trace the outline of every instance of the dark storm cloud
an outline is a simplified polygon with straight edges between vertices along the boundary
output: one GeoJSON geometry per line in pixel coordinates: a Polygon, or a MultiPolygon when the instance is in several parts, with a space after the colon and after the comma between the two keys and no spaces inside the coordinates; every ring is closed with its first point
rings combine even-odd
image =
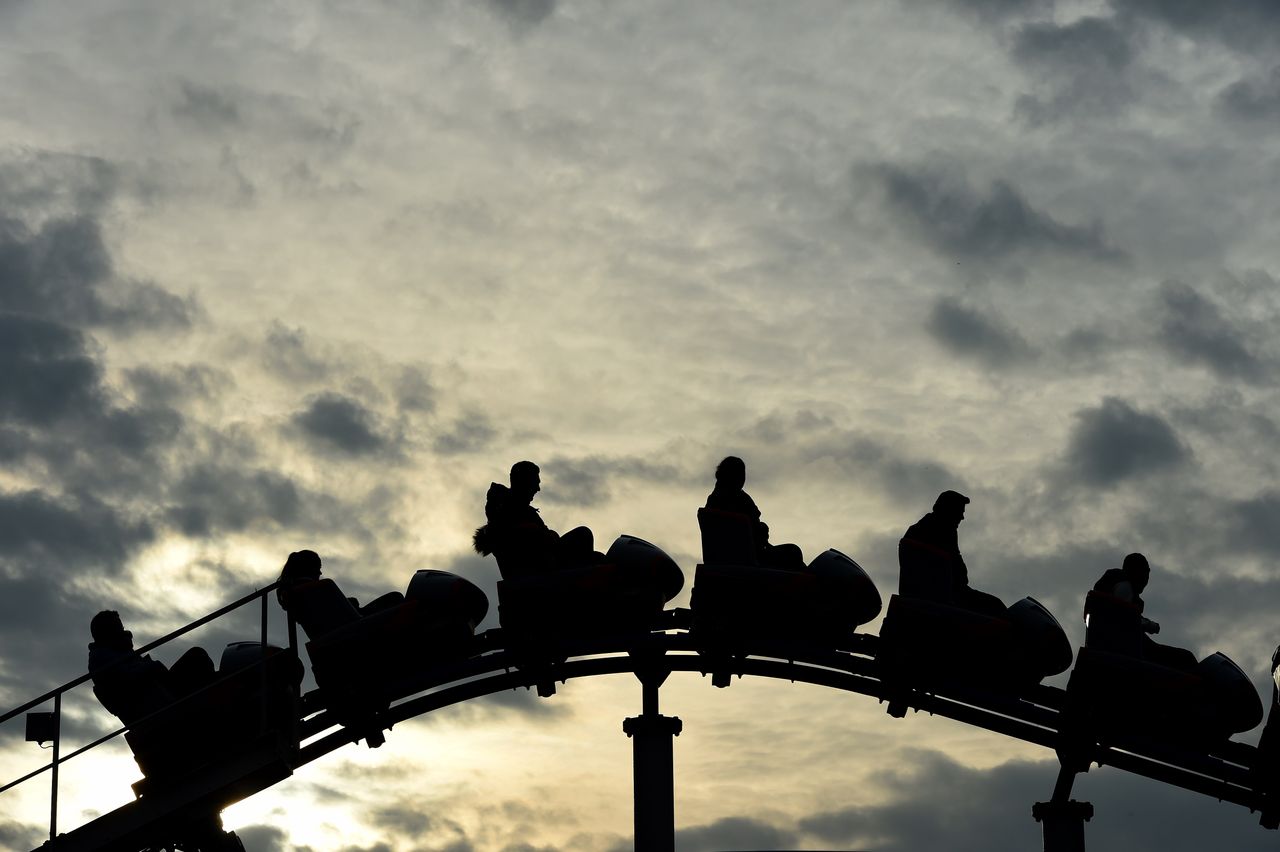
{"type": "Polygon", "coordinates": [[[86,338],[78,331],[58,323],[29,316],[0,313],[0,418],[36,426],[45,426],[69,417],[100,416],[105,410],[104,391],[100,384],[101,370],[88,351],[86,338]]]}
{"type": "Polygon", "coordinates": [[[0,847],[11,849],[33,849],[39,846],[43,842],[48,840],[48,829],[32,825],[23,824],[10,820],[0,821],[0,847]]]}
{"type": "Polygon", "coordinates": [[[1067,25],[1061,26],[1051,23],[1030,23],[1019,28],[1015,35],[1012,51],[1013,58],[1022,64],[1049,66],[1061,71],[1071,71],[1081,66],[1102,67],[1113,73],[1119,73],[1132,62],[1135,52],[1125,31],[1112,18],[1086,17],[1067,25]]]}
{"type": "MultiPolygon", "coordinates": [[[[1010,852],[1040,847],[1040,828],[1031,817],[1031,804],[1050,798],[1057,769],[1056,761],[1007,763],[990,770],[969,769],[935,752],[911,756],[905,764],[911,768],[879,773],[874,779],[877,789],[889,799],[885,804],[817,813],[800,821],[797,828],[825,844],[851,848],[872,848],[885,852],[906,852],[921,849],[946,849],[952,852],[1010,852]]],[[[1179,852],[1209,848],[1260,850],[1272,847],[1274,836],[1256,825],[1256,816],[1239,807],[1226,805],[1102,766],[1077,780],[1074,798],[1093,802],[1096,816],[1085,826],[1090,849],[1157,849],[1179,852]]]]}
{"type": "Polygon", "coordinates": [[[376,415],[355,399],[333,392],[326,392],[309,398],[305,409],[293,416],[292,422],[309,441],[313,447],[325,453],[350,456],[365,456],[383,451],[390,447],[390,440],[382,434],[376,415]]]}
{"type": "Polygon", "coordinates": [[[451,455],[480,452],[490,446],[498,434],[487,416],[481,412],[473,411],[464,414],[453,420],[446,430],[439,433],[433,439],[432,446],[435,452],[445,455],[451,455]]]}
{"type": "Polygon", "coordinates": [[[1280,122],[1280,66],[1271,70],[1268,75],[1245,78],[1229,86],[1221,92],[1218,98],[1218,106],[1221,113],[1230,118],[1244,121],[1271,124],[1280,122]]]}
{"type": "Polygon", "coordinates": [[[1048,23],[1028,23],[1016,31],[1011,51],[1012,58],[1038,81],[1041,92],[1020,97],[1017,104],[1017,112],[1034,126],[1089,113],[1111,114],[1131,100],[1135,93],[1127,76],[1136,54],[1129,32],[1114,18],[1086,17],[1065,26],[1048,23]]]}
{"type": "Polygon", "coordinates": [[[190,468],[169,488],[168,497],[171,502],[165,513],[168,520],[186,536],[204,537],[227,532],[237,532],[252,528],[287,527],[297,525],[303,517],[304,495],[299,487],[287,476],[272,470],[221,466],[203,462],[190,468]]]}
{"type": "Polygon", "coordinates": [[[155,533],[148,523],[127,518],[113,507],[87,496],[58,500],[38,491],[0,493],[0,558],[9,563],[31,566],[55,573],[79,572],[88,569],[113,573],[137,547],[152,540],[155,533]]]}
{"type": "Polygon", "coordinates": [[[914,170],[891,164],[881,164],[860,170],[879,190],[883,204],[903,228],[948,258],[987,265],[1041,255],[1054,255],[1110,263],[1122,261],[1125,255],[1110,244],[1099,223],[1084,226],[1065,224],[1033,206],[1016,187],[1006,181],[995,181],[983,192],[929,169],[914,170]]]}
{"type": "Polygon", "coordinates": [[[236,834],[244,845],[245,849],[254,852],[287,852],[291,848],[295,848],[287,844],[287,834],[280,828],[268,825],[254,825],[236,829],[236,834]]]}
{"type": "Polygon", "coordinates": [[[48,221],[35,231],[15,219],[0,219],[0,311],[32,315],[73,325],[102,326],[123,332],[151,329],[181,329],[190,326],[198,311],[193,300],[181,298],[149,282],[123,282],[116,280],[111,259],[96,218],[83,216],[48,221]]]}
{"type": "Polygon", "coordinates": [[[635,481],[655,483],[669,483],[679,479],[679,470],[674,466],[653,463],[637,457],[615,457],[592,456],[579,459],[556,457],[542,465],[543,490],[541,499],[550,504],[590,507],[607,503],[612,497],[612,486],[618,482],[635,481]]]}
{"type": "Polygon", "coordinates": [[[984,314],[953,299],[942,297],[934,304],[925,327],[931,335],[955,354],[976,360],[990,367],[1004,367],[1027,360],[1035,354],[1032,348],[1018,332],[997,316],[984,314]]]}
{"type": "Polygon", "coordinates": [[[1096,408],[1081,410],[1075,414],[1076,423],[1072,429],[1066,454],[1067,476],[1089,486],[1104,487],[1115,485],[1127,479],[1177,468],[1190,461],[1191,453],[1168,422],[1158,414],[1140,411],[1121,399],[1108,397],[1096,408]]]}
{"type": "Polygon", "coordinates": [[[1221,378],[1256,381],[1265,377],[1262,365],[1243,343],[1243,334],[1226,319],[1217,305],[1184,283],[1171,281],[1161,285],[1158,296],[1162,317],[1159,340],[1165,349],[1182,361],[1206,366],[1221,378]]]}
{"type": "Polygon", "coordinates": [[[676,833],[676,846],[684,852],[716,852],[727,849],[767,849],[774,850],[794,848],[799,836],[796,832],[775,826],[754,818],[744,817],[730,817],[705,825],[678,829],[676,833]]]}
{"type": "Polygon", "coordinates": [[[1110,0],[1112,6],[1119,14],[1133,19],[1161,24],[1192,39],[1212,38],[1238,49],[1252,49],[1273,45],[1280,40],[1280,5],[1270,0],[1234,0],[1218,3],[1204,3],[1197,0],[1110,0]]]}
{"type": "Polygon", "coordinates": [[[1238,551],[1249,552],[1272,558],[1280,556],[1280,524],[1275,523],[1280,514],[1280,492],[1270,490],[1251,498],[1227,503],[1223,518],[1231,532],[1229,539],[1235,544],[1238,551]]]}

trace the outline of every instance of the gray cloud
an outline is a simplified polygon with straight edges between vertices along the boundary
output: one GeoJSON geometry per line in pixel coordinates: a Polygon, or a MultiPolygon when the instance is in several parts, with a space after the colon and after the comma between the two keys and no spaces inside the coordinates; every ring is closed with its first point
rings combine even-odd
{"type": "Polygon", "coordinates": [[[7,563],[55,573],[92,571],[116,573],[125,559],[139,546],[152,540],[155,532],[148,523],[127,518],[114,508],[88,496],[58,500],[38,491],[0,493],[0,557],[7,563]]]}
{"type": "Polygon", "coordinates": [[[382,434],[376,416],[357,400],[334,392],[325,392],[309,398],[305,409],[293,416],[292,421],[314,447],[325,453],[349,456],[366,456],[390,449],[391,441],[382,434]]]}
{"type": "Polygon", "coordinates": [[[201,463],[193,466],[181,474],[169,490],[170,505],[164,513],[171,524],[187,536],[200,537],[255,528],[273,528],[293,526],[303,520],[304,493],[290,478],[278,471],[201,463]]]}
{"type": "Polygon", "coordinates": [[[806,410],[791,413],[770,415],[751,425],[743,434],[759,444],[761,456],[768,460],[766,465],[754,464],[748,458],[749,474],[762,467],[772,471],[789,470],[798,467],[819,476],[873,483],[886,497],[906,506],[930,505],[938,493],[948,488],[965,488],[963,478],[944,464],[929,458],[916,457],[885,440],[841,427],[831,420],[806,410]]]}
{"type": "Polygon", "coordinates": [[[556,11],[557,0],[487,0],[488,7],[505,20],[517,32],[524,32],[540,24],[552,15],[556,11]]]}
{"type": "Polygon", "coordinates": [[[1019,28],[1016,33],[1012,50],[1013,57],[1022,64],[1048,66],[1060,71],[1070,71],[1080,66],[1101,66],[1112,73],[1119,73],[1133,61],[1135,52],[1125,31],[1111,18],[1085,17],[1063,26],[1050,23],[1030,23],[1019,28]]]}
{"type": "Polygon", "coordinates": [[[248,852],[289,852],[291,847],[287,844],[287,834],[280,828],[268,825],[254,825],[237,829],[235,832],[248,852]]]}
{"type": "Polygon", "coordinates": [[[1272,69],[1269,74],[1242,79],[1225,88],[1219,95],[1217,104],[1221,112],[1228,117],[1242,121],[1257,122],[1272,124],[1280,121],[1280,67],[1272,69]]]}
{"type": "Polygon", "coordinates": [[[925,326],[931,335],[955,354],[974,359],[990,367],[998,368],[1025,361],[1034,356],[1034,351],[1018,332],[997,316],[984,314],[949,297],[942,297],[935,302],[925,326]]]}
{"type": "Polygon", "coordinates": [[[149,282],[116,281],[113,265],[97,220],[86,215],[48,221],[34,231],[15,219],[0,219],[0,311],[38,316],[74,325],[103,326],[126,333],[145,329],[183,329],[190,326],[197,312],[195,302],[172,294],[149,282]]]}
{"type": "Polygon", "coordinates": [[[1224,519],[1230,531],[1227,539],[1234,542],[1239,550],[1256,553],[1273,558],[1280,555],[1280,525],[1276,524],[1277,513],[1280,509],[1280,492],[1271,490],[1247,499],[1228,502],[1224,511],[1224,519]]]}
{"type": "Polygon", "coordinates": [[[943,4],[969,14],[989,23],[999,23],[1009,18],[1052,11],[1052,0],[942,0],[943,4]]]}
{"type": "Polygon", "coordinates": [[[0,418],[41,427],[70,417],[101,416],[106,406],[99,365],[88,353],[86,337],[78,331],[55,322],[22,315],[0,313],[0,418]]]}
{"type": "Polygon", "coordinates": [[[765,849],[776,850],[794,848],[799,838],[796,832],[749,817],[730,817],[709,824],[678,829],[676,833],[676,846],[684,852],[716,852],[727,849],[765,849]]]}
{"type": "MultiPolygon", "coordinates": [[[[955,852],[1010,852],[1040,847],[1040,828],[1031,818],[1031,803],[1050,798],[1058,765],[1054,761],[1006,763],[989,770],[970,769],[938,753],[914,753],[904,767],[877,774],[876,788],[889,799],[885,804],[818,813],[800,820],[797,828],[824,843],[891,852],[925,849],[946,849],[955,852]]],[[[1094,803],[1096,816],[1085,826],[1090,850],[1157,849],[1181,852],[1205,848],[1206,842],[1218,848],[1261,850],[1272,846],[1272,834],[1259,828],[1244,809],[1217,803],[1103,766],[1078,779],[1074,797],[1094,803]]]]}
{"type": "Polygon", "coordinates": [[[1112,114],[1136,95],[1129,74],[1136,55],[1130,33],[1114,18],[1086,17],[1064,26],[1048,23],[1028,23],[1016,31],[1011,51],[1012,58],[1040,82],[1044,93],[1019,97],[1017,111],[1034,126],[1090,113],[1112,114]]]}
{"type": "Polygon", "coordinates": [[[1252,49],[1265,47],[1280,41],[1280,6],[1269,0],[1234,0],[1228,3],[1198,3],[1193,0],[1110,0],[1112,7],[1120,14],[1134,19],[1161,24],[1192,38],[1212,38],[1237,49],[1252,49]]]}
{"type": "Polygon", "coordinates": [[[331,368],[325,359],[313,352],[304,330],[300,328],[289,328],[276,320],[268,329],[264,343],[264,362],[267,369],[285,379],[292,381],[317,381],[325,378],[331,373],[331,368]]]}
{"type": "Polygon", "coordinates": [[[435,410],[437,401],[437,392],[426,371],[416,367],[404,367],[395,381],[395,395],[399,409],[406,412],[419,412],[430,414],[435,410]]]}
{"type": "Polygon", "coordinates": [[[1037,255],[1053,255],[1113,263],[1123,260],[1124,254],[1110,244],[1098,222],[1088,226],[1065,224],[1035,208],[1009,181],[995,181],[984,193],[929,169],[914,170],[890,164],[882,164],[862,170],[880,190],[883,203],[903,228],[944,256],[982,265],[1021,260],[1037,255]]]}
{"type": "Polygon", "coordinates": [[[1115,485],[1127,479],[1176,468],[1189,462],[1191,453],[1167,421],[1157,414],[1140,411],[1121,399],[1108,396],[1099,407],[1077,411],[1066,455],[1067,475],[1086,485],[1100,487],[1115,485]]]}
{"type": "Polygon", "coordinates": [[[578,459],[559,457],[550,460],[543,465],[545,484],[542,499],[551,504],[587,507],[602,505],[612,498],[612,485],[620,481],[672,482],[680,476],[675,466],[652,463],[642,458],[591,456],[578,459]]]}
{"type": "Polygon", "coordinates": [[[1259,381],[1264,373],[1261,363],[1244,344],[1241,332],[1230,324],[1216,305],[1184,283],[1171,281],[1161,285],[1158,297],[1162,316],[1159,340],[1165,349],[1182,361],[1206,366],[1220,377],[1259,381]]]}
{"type": "Polygon", "coordinates": [[[179,86],[178,96],[172,108],[174,115],[204,130],[210,130],[235,125],[240,122],[239,110],[235,101],[225,93],[214,88],[190,81],[182,81],[179,86]]]}
{"type": "Polygon", "coordinates": [[[32,825],[20,823],[7,819],[0,822],[0,846],[11,849],[33,849],[37,847],[43,842],[48,840],[48,829],[32,825]]]}
{"type": "Polygon", "coordinates": [[[454,419],[447,429],[437,434],[433,440],[432,447],[438,453],[449,455],[478,452],[490,447],[498,433],[486,415],[477,411],[470,411],[454,419]]]}

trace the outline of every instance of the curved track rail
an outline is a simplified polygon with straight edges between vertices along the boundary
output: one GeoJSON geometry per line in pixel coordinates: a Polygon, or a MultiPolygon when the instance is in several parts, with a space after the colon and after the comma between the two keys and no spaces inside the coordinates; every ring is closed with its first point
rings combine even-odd
{"type": "MultiPolygon", "coordinates": [[[[781,679],[870,696],[1059,751],[1070,749],[1078,760],[1110,766],[1254,810],[1262,808],[1262,796],[1250,787],[1250,771],[1257,749],[1234,741],[1206,751],[1172,748],[1168,744],[1138,740],[1084,742],[1068,728],[1065,690],[1042,685],[1018,694],[984,691],[959,685],[926,687],[888,678],[877,660],[878,636],[854,635],[839,649],[756,639],[738,643],[733,652],[701,653],[688,628],[688,610],[664,612],[664,623],[645,635],[567,639],[542,647],[542,658],[505,646],[508,640],[498,628],[476,637],[477,656],[436,665],[394,685],[388,709],[374,717],[381,728],[469,700],[522,687],[551,693],[557,681],[632,672],[646,685],[645,708],[656,714],[657,686],[671,671],[781,679]]],[[[264,743],[222,766],[211,767],[185,782],[144,796],[45,844],[44,852],[74,852],[91,849],[136,852],[152,844],[158,826],[194,808],[218,810],[283,780],[296,769],[364,736],[360,731],[341,726],[333,713],[320,706],[317,691],[302,697],[297,744],[264,743]]]]}

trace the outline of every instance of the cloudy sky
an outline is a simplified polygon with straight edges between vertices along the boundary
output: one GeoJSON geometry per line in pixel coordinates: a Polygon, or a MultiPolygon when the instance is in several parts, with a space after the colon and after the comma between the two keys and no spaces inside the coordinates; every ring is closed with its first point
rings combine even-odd
{"type": "MultiPolygon", "coordinates": [[[[1147,605],[1169,643],[1230,654],[1262,686],[1277,639],[1280,423],[1275,326],[1280,310],[1280,7],[1271,0],[916,0],[912,2],[605,2],[582,0],[172,3],[0,0],[0,703],[7,707],[83,672],[89,615],[112,606],[144,642],[272,579],[289,550],[311,546],[347,591],[364,596],[403,586],[416,568],[454,569],[492,593],[497,568],[468,549],[488,484],[524,457],[543,465],[543,516],[556,529],[588,523],[604,545],[624,531],[659,543],[691,574],[699,558],[696,516],[720,456],[738,453],[776,539],[858,558],[887,597],[896,587],[895,541],[945,487],[973,497],[960,538],[975,584],[1010,601],[1034,593],[1079,641],[1082,593],[1129,550],[1145,551],[1155,567],[1147,605]]],[[[787,683],[739,681],[726,691],[678,674],[663,691],[664,710],[685,720],[676,748],[678,841],[685,852],[751,848],[1023,850],[1039,847],[1030,805],[1050,795],[1056,766],[1051,753],[928,716],[893,720],[870,700],[787,683]]],[[[225,814],[252,849],[612,852],[629,846],[631,765],[621,719],[639,710],[639,685],[623,677],[571,683],[547,702],[519,692],[396,726],[383,749],[346,748],[225,814]]],[[[1248,812],[1102,768],[1080,778],[1075,796],[1095,803],[1090,849],[1275,848],[1248,812]]],[[[66,830],[128,800],[137,769],[119,748],[68,763],[59,824],[66,830]]],[[[48,827],[44,781],[0,796],[0,845],[28,849],[48,827]]],[[[4,781],[46,758],[12,722],[0,734],[4,781]]],[[[69,702],[68,746],[112,724],[86,692],[69,702]]],[[[251,615],[193,639],[211,648],[255,630],[251,615]]]]}

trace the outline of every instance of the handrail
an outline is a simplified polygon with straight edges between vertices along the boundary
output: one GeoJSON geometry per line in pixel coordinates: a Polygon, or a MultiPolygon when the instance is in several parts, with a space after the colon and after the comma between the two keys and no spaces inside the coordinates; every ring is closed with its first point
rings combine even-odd
{"type": "MultiPolygon", "coordinates": [[[[134,654],[141,655],[169,641],[222,616],[275,589],[281,584],[277,580],[189,624],[134,650],[134,654]]],[[[94,673],[86,673],[73,680],[17,707],[0,716],[0,725],[26,710],[39,705],[91,679],[94,673]]],[[[120,661],[114,661],[99,671],[108,669],[120,661]]]]}
{"type": "MultiPolygon", "coordinates": [[[[262,599],[261,632],[262,657],[256,665],[262,667],[262,721],[266,726],[268,697],[266,660],[268,624],[268,594],[279,586],[282,581],[276,580],[202,617],[116,659],[94,671],[88,672],[13,709],[0,716],[1,724],[32,708],[52,699],[54,703],[53,755],[49,763],[0,787],[2,793],[47,771],[51,771],[50,820],[50,839],[57,837],[57,827],[59,768],[63,763],[128,731],[144,727],[161,714],[178,705],[186,703],[212,687],[211,682],[134,722],[126,725],[66,755],[60,753],[61,733],[62,697],[65,693],[129,659],[136,659],[149,651],[229,613],[255,600],[262,599]]],[[[296,654],[296,633],[291,615],[287,620],[290,647],[296,654]]],[[[290,715],[296,715],[298,695],[294,690],[294,712],[290,715]]]]}

